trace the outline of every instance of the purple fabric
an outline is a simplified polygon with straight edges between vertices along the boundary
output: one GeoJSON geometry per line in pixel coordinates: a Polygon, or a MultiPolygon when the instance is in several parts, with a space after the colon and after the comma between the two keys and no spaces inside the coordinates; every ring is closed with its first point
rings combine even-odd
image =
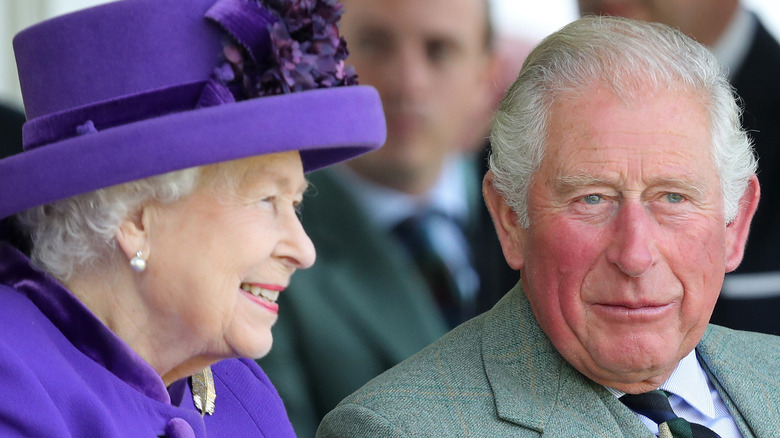
{"type": "Polygon", "coordinates": [[[134,437],[163,435],[204,438],[245,436],[294,437],[281,400],[263,372],[250,360],[226,360],[213,365],[217,397],[215,415],[204,417],[195,409],[187,381],[175,382],[167,391],[158,375],[139,357],[112,333],[60,284],[31,267],[23,255],[8,245],[0,245],[0,373],[0,391],[5,395],[0,407],[0,437],[69,436],[134,437]]]}
{"type": "Polygon", "coordinates": [[[27,120],[112,99],[195,82],[205,82],[219,62],[223,32],[203,17],[215,0],[123,0],[54,18],[21,31],[13,41],[27,120]]]}
{"type": "Polygon", "coordinates": [[[250,0],[219,0],[207,11],[206,16],[218,23],[244,47],[255,62],[266,59],[271,52],[271,40],[269,30],[271,25],[279,20],[261,6],[258,2],[250,0]]]}
{"type": "Polygon", "coordinates": [[[0,219],[28,208],[105,187],[179,169],[263,154],[293,150],[300,150],[305,171],[309,172],[372,150],[385,142],[385,122],[378,94],[372,87],[352,86],[261,98],[170,115],[103,130],[97,134],[75,137],[0,160],[0,219]]]}
{"type": "Polygon", "coordinates": [[[176,86],[132,96],[125,97],[122,101],[112,100],[43,116],[29,121],[23,125],[24,149],[28,151],[43,145],[76,136],[77,132],[72,128],[87,120],[92,121],[97,131],[171,113],[179,112],[194,108],[200,94],[204,86],[203,82],[176,86]]]}
{"type": "Polygon", "coordinates": [[[168,438],[195,438],[195,434],[192,428],[184,419],[178,418],[172,418],[168,423],[165,428],[165,432],[168,438]]]}
{"type": "MultiPolygon", "coordinates": [[[[20,32],[13,41],[28,122],[23,131],[28,151],[0,161],[0,218],[40,205],[108,186],[189,167],[283,151],[300,150],[306,172],[353,157],[380,147],[385,142],[385,121],[378,93],[370,87],[342,86],[213,106],[226,100],[222,89],[208,89],[201,102],[206,108],[196,109],[204,87],[220,64],[224,31],[204,15],[216,0],[121,0],[53,19],[20,32]],[[95,130],[84,129],[91,120],[95,130]]],[[[226,13],[233,28],[239,21],[240,35],[249,44],[262,46],[262,38],[246,30],[247,24],[226,13]]],[[[265,20],[258,11],[242,16],[265,20]]],[[[235,0],[221,0],[228,6],[235,0]]]]}

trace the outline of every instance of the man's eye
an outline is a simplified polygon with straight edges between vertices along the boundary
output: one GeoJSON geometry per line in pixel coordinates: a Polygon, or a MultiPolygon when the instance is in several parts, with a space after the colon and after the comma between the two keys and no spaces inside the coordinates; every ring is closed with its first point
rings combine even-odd
{"type": "Polygon", "coordinates": [[[680,203],[684,201],[685,199],[683,195],[676,193],[669,193],[665,195],[668,202],[673,203],[680,203]]]}
{"type": "Polygon", "coordinates": [[[589,194],[591,195],[586,195],[583,199],[584,204],[593,205],[599,204],[602,200],[602,196],[594,194],[589,194]]]}

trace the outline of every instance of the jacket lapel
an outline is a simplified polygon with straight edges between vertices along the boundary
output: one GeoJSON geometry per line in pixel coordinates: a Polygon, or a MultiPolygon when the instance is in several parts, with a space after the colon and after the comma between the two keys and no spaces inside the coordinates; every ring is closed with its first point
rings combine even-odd
{"type": "Polygon", "coordinates": [[[697,348],[700,362],[719,392],[744,436],[776,436],[780,420],[780,372],[776,365],[780,359],[780,338],[756,333],[733,331],[722,327],[710,325],[697,348]]]}
{"type": "Polygon", "coordinates": [[[603,437],[635,437],[652,436],[647,428],[605,388],[587,379],[562,358],[536,322],[520,283],[488,314],[482,341],[482,353],[485,370],[495,401],[498,417],[522,427],[553,436],[573,436],[579,431],[582,436],[603,437]]]}

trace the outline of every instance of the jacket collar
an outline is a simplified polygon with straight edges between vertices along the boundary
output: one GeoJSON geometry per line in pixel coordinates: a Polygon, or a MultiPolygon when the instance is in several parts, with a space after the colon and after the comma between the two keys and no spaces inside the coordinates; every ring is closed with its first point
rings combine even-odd
{"type": "Polygon", "coordinates": [[[740,332],[717,326],[710,325],[697,347],[700,362],[728,407],[744,436],[775,436],[780,415],[780,406],[777,402],[780,398],[780,370],[776,364],[780,355],[780,337],[748,332],[740,332]]]}
{"type": "Polygon", "coordinates": [[[650,433],[648,429],[604,387],[586,378],[563,359],[538,325],[519,282],[487,315],[482,341],[482,352],[485,372],[494,395],[498,418],[541,433],[551,424],[570,424],[572,418],[581,418],[580,424],[594,425],[594,436],[645,436],[650,433]]]}
{"type": "Polygon", "coordinates": [[[7,285],[28,298],[76,348],[129,385],[151,398],[164,403],[171,403],[169,394],[161,378],[152,367],[139,356],[125,343],[111,331],[85,306],[60,283],[50,276],[35,268],[24,254],[9,245],[0,243],[0,284],[7,285]]]}
{"type": "MultiPolygon", "coordinates": [[[[607,436],[648,436],[649,430],[604,387],[589,380],[568,364],[557,352],[536,321],[519,283],[487,314],[482,339],[482,353],[485,372],[494,395],[498,418],[542,433],[550,423],[558,423],[556,416],[581,417],[591,424],[598,423],[598,433],[607,436]]],[[[776,433],[777,421],[780,415],[780,369],[775,365],[780,353],[770,356],[766,352],[780,352],[780,337],[735,331],[710,325],[696,349],[700,362],[727,405],[744,436],[772,436],[776,433]]]]}

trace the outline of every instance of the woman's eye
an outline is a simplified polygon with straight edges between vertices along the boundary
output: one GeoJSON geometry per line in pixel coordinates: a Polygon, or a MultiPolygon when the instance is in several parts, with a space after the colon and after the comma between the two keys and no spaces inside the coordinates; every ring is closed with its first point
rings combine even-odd
{"type": "Polygon", "coordinates": [[[601,195],[594,194],[590,194],[582,198],[584,203],[590,205],[594,205],[599,204],[602,200],[602,199],[601,195]]]}
{"type": "Polygon", "coordinates": [[[683,195],[676,193],[669,193],[665,195],[665,196],[668,202],[673,203],[680,203],[684,201],[685,199],[683,195]]]}
{"type": "Polygon", "coordinates": [[[267,196],[269,197],[262,198],[258,203],[259,206],[263,206],[265,207],[269,206],[273,206],[275,202],[275,197],[273,196],[267,196]]]}

